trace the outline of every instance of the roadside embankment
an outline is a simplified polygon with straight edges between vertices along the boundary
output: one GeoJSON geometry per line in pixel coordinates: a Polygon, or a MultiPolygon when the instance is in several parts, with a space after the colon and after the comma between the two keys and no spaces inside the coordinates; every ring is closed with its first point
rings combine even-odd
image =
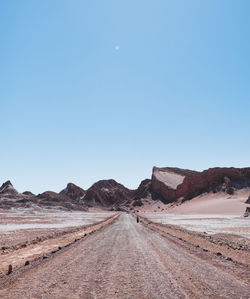
{"type": "Polygon", "coordinates": [[[232,235],[228,234],[228,236],[224,235],[210,235],[205,233],[201,233],[187,230],[176,225],[163,224],[155,223],[151,221],[144,217],[137,215],[141,223],[150,229],[176,238],[182,241],[182,242],[186,242],[196,247],[199,247],[205,251],[211,252],[226,259],[243,264],[249,267],[250,265],[250,240],[243,238],[237,238],[237,236],[232,235]]]}
{"type": "Polygon", "coordinates": [[[74,243],[99,230],[111,224],[121,215],[118,213],[97,223],[72,229],[72,231],[65,231],[65,233],[60,232],[60,234],[53,238],[49,235],[47,239],[42,238],[29,243],[20,244],[16,247],[12,247],[0,250],[0,276],[11,274],[15,270],[27,265],[31,262],[38,259],[46,259],[50,255],[74,243]]]}

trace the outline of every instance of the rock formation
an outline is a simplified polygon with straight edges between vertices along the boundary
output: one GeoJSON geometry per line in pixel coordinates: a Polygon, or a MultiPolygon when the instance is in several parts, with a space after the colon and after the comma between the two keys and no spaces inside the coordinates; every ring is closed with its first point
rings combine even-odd
{"type": "Polygon", "coordinates": [[[87,192],[78,186],[72,183],[68,183],[66,188],[62,190],[59,194],[61,195],[65,195],[74,200],[82,200],[84,197],[86,193],[87,192]]]}
{"type": "Polygon", "coordinates": [[[250,213],[250,207],[246,207],[246,208],[245,212],[243,216],[245,217],[249,217],[250,213]]]}
{"type": "Polygon", "coordinates": [[[129,202],[133,197],[134,193],[134,190],[130,190],[115,181],[115,180],[110,179],[108,180],[101,180],[91,186],[86,192],[86,194],[84,198],[84,202],[88,204],[89,206],[93,206],[97,205],[105,207],[112,207],[115,209],[119,209],[120,206],[128,206],[129,202]]]}
{"type": "MultiPolygon", "coordinates": [[[[20,193],[14,188],[10,181],[5,182],[0,188],[0,207],[9,208],[15,206],[29,207],[31,205],[36,205],[46,207],[59,207],[69,209],[73,209],[86,210],[90,207],[98,207],[111,210],[127,210],[135,207],[142,206],[145,202],[150,203],[151,200],[160,200],[165,203],[169,203],[177,201],[180,202],[187,200],[206,192],[225,192],[231,195],[237,190],[243,188],[250,187],[250,168],[212,168],[201,172],[184,169],[167,167],[163,168],[153,167],[152,180],[148,179],[143,180],[136,190],[131,190],[111,179],[107,180],[102,180],[95,183],[86,191],[72,183],[68,183],[67,187],[58,193],[50,191],[44,192],[36,196],[32,193],[28,191],[20,193]]],[[[246,203],[250,203],[250,197],[249,197],[246,203]]]]}
{"type": "Polygon", "coordinates": [[[216,192],[223,191],[233,195],[234,190],[244,188],[250,186],[250,168],[213,168],[200,172],[185,170],[174,168],[158,168],[154,167],[153,169],[151,189],[156,200],[158,198],[165,202],[171,202],[175,201],[179,198],[186,200],[190,199],[200,194],[211,191],[216,192]]]}
{"type": "Polygon", "coordinates": [[[59,193],[54,192],[50,191],[43,192],[42,194],[38,194],[36,198],[36,204],[49,207],[53,206],[67,208],[65,209],[80,210],[87,210],[87,208],[83,200],[84,194],[85,196],[85,191],[79,187],[71,183],[69,183],[65,189],[64,189],[59,193]]]}
{"type": "Polygon", "coordinates": [[[6,181],[5,184],[4,182],[0,188],[0,192],[1,196],[5,195],[7,197],[11,196],[9,197],[17,196],[19,194],[17,190],[15,189],[10,181],[6,181]]]}

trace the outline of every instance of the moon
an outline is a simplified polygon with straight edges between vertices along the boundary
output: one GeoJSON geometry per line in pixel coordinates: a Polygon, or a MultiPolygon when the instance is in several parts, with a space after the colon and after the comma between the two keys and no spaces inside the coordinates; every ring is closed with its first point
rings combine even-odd
{"type": "Polygon", "coordinates": [[[118,45],[116,45],[115,48],[116,51],[119,51],[120,50],[120,46],[118,45]]]}

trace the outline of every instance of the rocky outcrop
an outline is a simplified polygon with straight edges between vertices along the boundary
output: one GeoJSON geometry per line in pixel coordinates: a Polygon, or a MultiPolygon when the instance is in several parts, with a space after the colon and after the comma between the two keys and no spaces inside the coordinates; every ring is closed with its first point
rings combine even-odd
{"type": "Polygon", "coordinates": [[[42,193],[37,195],[37,199],[38,199],[51,202],[57,202],[65,200],[67,200],[67,197],[59,194],[55,192],[51,191],[46,191],[42,193]]]}
{"type": "Polygon", "coordinates": [[[87,207],[86,206],[81,198],[78,198],[77,195],[78,188],[82,190],[82,189],[76,186],[70,191],[64,189],[62,192],[58,193],[51,191],[47,191],[37,195],[35,203],[41,206],[50,207],[62,207],[67,209],[76,210],[82,210],[86,211],[87,207]],[[75,189],[76,193],[72,191],[75,189]]]}
{"type": "Polygon", "coordinates": [[[250,215],[250,207],[247,207],[243,216],[245,217],[249,217],[250,215]]]}
{"type": "Polygon", "coordinates": [[[34,194],[33,193],[29,191],[26,191],[22,193],[24,195],[33,197],[36,195],[34,194]]]}
{"type": "Polygon", "coordinates": [[[13,187],[12,183],[9,180],[2,184],[2,186],[0,188],[0,195],[3,196],[3,195],[8,196],[17,196],[19,194],[17,190],[13,187]]]}
{"type": "Polygon", "coordinates": [[[64,195],[74,200],[82,200],[84,197],[86,193],[87,192],[78,186],[72,183],[68,183],[66,188],[64,189],[58,194],[63,195],[64,195]]]}
{"type": "Polygon", "coordinates": [[[151,187],[151,181],[150,179],[146,179],[142,181],[139,186],[134,192],[134,200],[138,200],[150,197],[152,192],[151,187]]]}
{"type": "Polygon", "coordinates": [[[94,184],[88,189],[84,198],[84,202],[86,202],[89,206],[93,206],[98,205],[105,207],[112,207],[117,208],[120,206],[128,205],[129,201],[133,198],[134,194],[134,190],[130,190],[125,187],[121,184],[118,183],[114,180],[111,179],[107,180],[101,180],[94,184]]]}
{"type": "Polygon", "coordinates": [[[38,194],[36,203],[40,205],[49,207],[53,206],[62,207],[69,209],[76,210],[82,210],[86,211],[87,207],[83,199],[86,193],[83,189],[76,185],[72,183],[68,183],[65,189],[58,193],[50,191],[43,192],[42,194],[38,194]]]}
{"type": "Polygon", "coordinates": [[[30,204],[26,204],[28,203],[35,197],[33,194],[28,192],[20,193],[15,189],[10,181],[6,181],[0,188],[0,208],[7,209],[14,207],[18,208],[19,207],[26,207],[30,204]]]}
{"type": "Polygon", "coordinates": [[[134,207],[142,206],[143,204],[142,200],[138,199],[136,200],[134,200],[132,204],[133,208],[134,207]]]}
{"type": "MultiPolygon", "coordinates": [[[[114,180],[102,180],[95,183],[86,191],[70,182],[65,189],[58,193],[50,191],[43,192],[37,196],[30,192],[18,193],[9,180],[0,187],[0,207],[27,206],[34,204],[45,207],[61,207],[69,209],[76,209],[85,210],[91,207],[97,206],[101,208],[117,210],[127,210],[131,208],[140,206],[145,203],[150,204],[150,200],[160,200],[167,204],[176,201],[181,202],[192,198],[200,194],[207,192],[218,192],[222,191],[232,195],[236,190],[250,186],[250,168],[213,168],[200,172],[184,169],[167,167],[163,168],[153,167],[152,180],[148,179],[143,180],[136,190],[131,190],[120,184],[114,180]]],[[[250,198],[245,202],[250,204],[250,198]]]]}
{"type": "Polygon", "coordinates": [[[249,196],[245,203],[250,204],[250,194],[249,196]]]}
{"type": "Polygon", "coordinates": [[[165,202],[171,202],[175,201],[179,198],[186,200],[190,199],[200,194],[211,191],[216,192],[223,191],[233,195],[234,190],[244,188],[250,186],[250,168],[213,168],[200,172],[185,170],[174,168],[159,168],[153,167],[152,183],[151,188],[155,199],[160,199],[165,202]]]}
{"type": "Polygon", "coordinates": [[[163,168],[153,167],[152,180],[151,184],[152,194],[153,199],[156,200],[158,199],[163,201],[165,203],[169,203],[175,201],[178,197],[178,192],[177,190],[179,186],[183,184],[184,180],[186,177],[194,175],[198,173],[198,172],[190,170],[184,169],[167,167],[163,168]]]}
{"type": "Polygon", "coordinates": [[[211,191],[216,192],[221,191],[229,193],[232,193],[232,189],[236,190],[248,187],[250,186],[250,168],[211,168],[200,173],[188,176],[183,180],[183,185],[179,186],[177,193],[178,197],[182,196],[186,199],[189,199],[193,197],[202,193],[211,191]]]}
{"type": "Polygon", "coordinates": [[[85,191],[79,187],[71,183],[70,182],[62,192],[58,193],[51,191],[47,191],[37,195],[37,196],[31,192],[27,191],[20,193],[14,188],[10,181],[6,181],[0,188],[0,208],[8,209],[13,207],[17,208],[21,207],[24,208],[34,206],[41,206],[47,208],[55,207],[60,208],[74,210],[85,210],[86,212],[87,208],[82,199],[85,193],[85,191]]]}

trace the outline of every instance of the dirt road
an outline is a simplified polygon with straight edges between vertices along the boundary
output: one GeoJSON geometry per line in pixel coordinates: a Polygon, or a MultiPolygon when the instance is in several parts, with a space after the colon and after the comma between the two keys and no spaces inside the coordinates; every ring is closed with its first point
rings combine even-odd
{"type": "Polygon", "coordinates": [[[176,238],[165,236],[150,230],[141,224],[137,224],[135,219],[127,214],[122,214],[115,223],[64,249],[37,265],[29,268],[14,279],[10,276],[10,280],[0,291],[0,298],[71,298],[106,298],[110,299],[117,298],[139,299],[168,298],[249,298],[250,290],[247,283],[249,272],[247,267],[239,265],[208,252],[204,252],[201,248],[197,248],[176,238]]]}

